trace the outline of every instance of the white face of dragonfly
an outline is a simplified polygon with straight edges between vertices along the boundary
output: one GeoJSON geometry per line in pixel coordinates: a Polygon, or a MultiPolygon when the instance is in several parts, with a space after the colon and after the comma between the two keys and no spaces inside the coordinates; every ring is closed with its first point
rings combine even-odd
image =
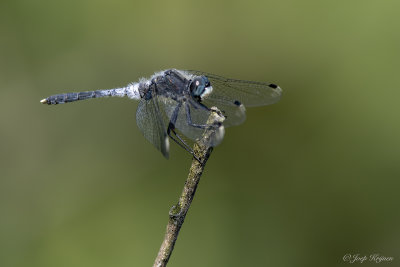
{"type": "Polygon", "coordinates": [[[205,87],[204,91],[201,95],[201,97],[200,95],[201,99],[205,99],[206,98],[212,93],[213,89],[214,88],[210,85],[206,87],[205,87]]]}

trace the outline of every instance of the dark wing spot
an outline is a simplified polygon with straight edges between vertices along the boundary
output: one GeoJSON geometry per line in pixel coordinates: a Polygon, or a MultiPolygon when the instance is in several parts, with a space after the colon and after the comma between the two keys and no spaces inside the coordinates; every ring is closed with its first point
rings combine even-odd
{"type": "Polygon", "coordinates": [[[275,84],[269,84],[269,87],[276,89],[278,86],[275,84]]]}
{"type": "Polygon", "coordinates": [[[240,106],[241,104],[241,102],[237,100],[235,100],[234,103],[236,106],[240,106]]]}

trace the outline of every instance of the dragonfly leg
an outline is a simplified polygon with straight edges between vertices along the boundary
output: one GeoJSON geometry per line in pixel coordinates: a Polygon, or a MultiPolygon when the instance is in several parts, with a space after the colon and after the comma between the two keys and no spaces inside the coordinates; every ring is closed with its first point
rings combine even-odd
{"type": "Polygon", "coordinates": [[[180,136],[176,133],[175,129],[175,125],[179,112],[181,105],[179,104],[174,110],[172,115],[167,129],[167,133],[170,138],[180,146],[183,148],[193,156],[196,160],[200,162],[200,159],[196,157],[196,156],[193,151],[180,136]],[[175,138],[174,138],[171,133],[171,132],[177,137],[175,138]]]}
{"type": "Polygon", "coordinates": [[[201,163],[200,159],[194,154],[194,152],[176,132],[172,127],[174,127],[175,126],[169,127],[172,125],[170,124],[168,128],[167,132],[170,138],[180,146],[192,155],[195,159],[201,163]],[[178,139],[178,140],[174,138],[171,134],[171,131],[178,139]]]}
{"type": "Polygon", "coordinates": [[[186,104],[185,106],[186,112],[187,122],[190,126],[202,129],[207,129],[213,127],[216,129],[220,127],[221,125],[220,123],[216,123],[212,125],[202,124],[196,124],[192,122],[191,116],[190,109],[189,105],[186,104]]]}
{"type": "Polygon", "coordinates": [[[211,111],[212,110],[203,104],[199,102],[195,101],[192,99],[188,99],[189,103],[196,109],[202,109],[207,111],[211,111]]]}

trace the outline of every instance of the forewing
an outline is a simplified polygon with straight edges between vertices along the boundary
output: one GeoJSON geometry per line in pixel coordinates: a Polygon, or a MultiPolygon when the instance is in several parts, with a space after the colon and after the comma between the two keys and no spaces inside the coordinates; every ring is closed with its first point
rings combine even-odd
{"type": "Polygon", "coordinates": [[[221,101],[232,104],[236,101],[238,101],[246,107],[255,106],[260,106],[269,105],[275,103],[280,99],[282,92],[280,87],[274,84],[260,82],[240,80],[226,78],[214,74],[192,70],[186,71],[198,76],[205,75],[209,80],[213,89],[212,93],[206,98],[212,101],[221,101]]]}
{"type": "Polygon", "coordinates": [[[146,139],[149,141],[167,158],[169,157],[169,142],[166,130],[165,124],[164,124],[156,98],[156,96],[148,100],[142,99],[139,103],[138,108],[136,114],[136,118],[137,124],[146,139]]]}

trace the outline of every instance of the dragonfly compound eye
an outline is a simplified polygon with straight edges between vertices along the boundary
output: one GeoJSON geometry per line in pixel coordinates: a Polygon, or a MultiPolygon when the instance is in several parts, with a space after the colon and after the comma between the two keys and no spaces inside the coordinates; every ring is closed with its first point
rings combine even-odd
{"type": "Polygon", "coordinates": [[[196,77],[198,78],[193,79],[190,85],[190,90],[192,95],[196,98],[200,98],[204,91],[206,86],[205,80],[201,77],[196,77]]]}
{"type": "Polygon", "coordinates": [[[203,76],[193,79],[190,85],[190,90],[193,97],[199,99],[203,99],[207,97],[212,91],[212,87],[209,81],[206,76],[203,76]]]}

